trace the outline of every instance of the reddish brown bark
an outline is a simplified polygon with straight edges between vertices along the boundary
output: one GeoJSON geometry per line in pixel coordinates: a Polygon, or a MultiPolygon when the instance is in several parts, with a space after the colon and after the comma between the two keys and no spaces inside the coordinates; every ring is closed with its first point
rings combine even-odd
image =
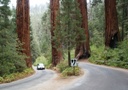
{"type": "Polygon", "coordinates": [[[90,50],[89,39],[89,34],[88,25],[88,21],[87,8],[87,1],[85,0],[78,0],[80,11],[81,9],[82,19],[82,29],[83,27],[85,31],[86,41],[85,42],[80,44],[76,47],[76,51],[75,54],[78,59],[80,57],[84,54],[90,54],[90,50]]]}
{"type": "Polygon", "coordinates": [[[29,9],[29,0],[17,0],[17,8],[16,13],[17,17],[16,15],[17,19],[16,18],[17,29],[18,37],[22,44],[23,43],[22,47],[23,49],[21,52],[27,55],[28,58],[26,58],[26,63],[27,67],[31,67],[32,65],[31,57],[30,48],[30,29],[29,24],[30,24],[29,9]]]}
{"type": "Polygon", "coordinates": [[[119,30],[118,25],[117,13],[116,8],[116,0],[105,0],[105,17],[106,21],[105,36],[105,46],[108,47],[115,47],[116,42],[120,40],[119,30]]]}
{"type": "Polygon", "coordinates": [[[51,37],[52,51],[52,65],[55,66],[59,63],[62,58],[62,53],[59,51],[54,47],[55,45],[55,43],[53,39],[54,35],[54,31],[56,27],[56,21],[57,15],[59,8],[59,0],[50,0],[50,4],[51,14],[51,37]]]}

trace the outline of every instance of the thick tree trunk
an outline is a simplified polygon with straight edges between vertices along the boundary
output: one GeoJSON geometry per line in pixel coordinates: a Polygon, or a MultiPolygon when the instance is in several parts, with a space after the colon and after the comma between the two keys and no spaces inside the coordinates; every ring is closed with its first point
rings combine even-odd
{"type": "Polygon", "coordinates": [[[22,46],[23,50],[21,52],[27,55],[28,58],[26,58],[26,63],[27,67],[32,67],[32,63],[30,49],[30,29],[29,24],[30,24],[29,9],[29,0],[17,0],[17,8],[16,12],[17,16],[16,14],[17,18],[16,20],[17,28],[18,37],[21,42],[22,43],[24,44],[22,46]]]}
{"type": "Polygon", "coordinates": [[[117,46],[117,42],[120,41],[120,38],[118,24],[117,14],[116,7],[116,0],[105,0],[105,14],[106,22],[105,37],[105,46],[108,47],[115,48],[117,46]]]}
{"type": "Polygon", "coordinates": [[[52,65],[55,66],[59,63],[62,58],[62,53],[59,51],[54,47],[55,45],[55,43],[53,39],[54,35],[54,31],[56,27],[56,20],[59,8],[59,0],[50,0],[50,4],[51,14],[51,37],[52,51],[52,65]]]}
{"type": "Polygon", "coordinates": [[[81,9],[82,19],[82,29],[83,27],[85,31],[86,41],[85,42],[78,45],[77,45],[75,53],[76,57],[79,58],[82,56],[86,58],[88,58],[90,55],[90,51],[89,38],[89,34],[88,25],[88,21],[87,8],[87,1],[85,0],[78,0],[80,11],[81,9]]]}

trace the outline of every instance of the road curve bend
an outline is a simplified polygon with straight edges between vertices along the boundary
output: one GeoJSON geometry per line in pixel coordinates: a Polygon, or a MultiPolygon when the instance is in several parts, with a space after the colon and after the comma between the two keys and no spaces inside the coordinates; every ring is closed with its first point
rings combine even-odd
{"type": "Polygon", "coordinates": [[[49,70],[45,69],[47,70],[36,70],[35,69],[36,73],[29,77],[19,80],[15,81],[10,83],[0,84],[0,90],[27,90],[32,87],[43,83],[53,78],[55,77],[53,76],[56,76],[55,72],[51,71],[53,70],[49,70]]]}
{"type": "Polygon", "coordinates": [[[85,71],[85,75],[76,82],[75,82],[71,85],[67,87],[64,89],[62,90],[128,90],[128,70],[122,69],[113,68],[104,66],[96,65],[88,63],[83,62],[81,63],[80,61],[79,66],[85,71]]]}

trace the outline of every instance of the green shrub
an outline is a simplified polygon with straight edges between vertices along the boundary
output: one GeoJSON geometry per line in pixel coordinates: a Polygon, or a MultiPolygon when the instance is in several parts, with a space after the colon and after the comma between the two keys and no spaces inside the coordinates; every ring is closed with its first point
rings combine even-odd
{"type": "Polygon", "coordinates": [[[51,69],[52,69],[52,64],[48,64],[46,67],[46,68],[51,69]]]}
{"type": "Polygon", "coordinates": [[[106,64],[104,65],[119,67],[124,68],[128,68],[128,54],[127,56],[128,51],[127,44],[128,46],[128,42],[126,39],[125,41],[122,41],[121,44],[120,42],[118,47],[113,49],[109,48],[105,48],[104,46],[100,46],[98,49],[96,46],[91,46],[91,57],[89,59],[90,62],[98,64],[106,64]]]}
{"type": "Polygon", "coordinates": [[[9,74],[10,75],[5,75],[2,77],[0,77],[0,83],[6,83],[17,80],[21,78],[27,77],[28,76],[34,73],[34,70],[32,68],[28,68],[26,69],[22,72],[18,73],[20,72],[9,74]]]}
{"type": "Polygon", "coordinates": [[[62,72],[68,67],[68,61],[66,60],[64,60],[60,62],[57,66],[57,67],[61,73],[62,72]]]}
{"type": "Polygon", "coordinates": [[[44,64],[46,68],[51,68],[52,66],[51,62],[52,63],[51,59],[52,61],[51,55],[50,55],[46,53],[46,54],[43,55],[39,57],[35,60],[34,65],[35,66],[40,63],[43,63],[44,64]]]}
{"type": "Polygon", "coordinates": [[[104,58],[103,53],[105,53],[104,50],[104,46],[102,45],[99,47],[98,47],[94,45],[92,45],[91,48],[91,57],[89,59],[90,62],[95,63],[101,64],[104,63],[104,58]]]}
{"type": "Polygon", "coordinates": [[[0,77],[0,83],[3,82],[4,78],[3,80],[3,77],[0,77]]]}
{"type": "Polygon", "coordinates": [[[48,53],[52,51],[50,49],[49,51],[46,51],[48,52],[44,54],[45,59],[46,57],[47,63],[46,68],[51,68],[52,64],[51,65],[52,61],[52,57],[51,53],[48,53]]]}
{"type": "Polygon", "coordinates": [[[80,68],[77,66],[73,68],[74,67],[69,67],[68,65],[68,61],[66,60],[64,60],[60,62],[57,66],[57,67],[59,70],[59,71],[62,75],[64,77],[76,75],[76,76],[80,74],[80,68]]]}
{"type": "Polygon", "coordinates": [[[80,68],[78,67],[67,67],[62,73],[63,77],[72,76],[74,75],[77,76],[80,74],[80,68]]]}
{"type": "Polygon", "coordinates": [[[28,74],[33,73],[33,69],[32,68],[28,68],[24,70],[23,73],[28,74]]]}
{"type": "Polygon", "coordinates": [[[11,75],[7,75],[4,79],[5,82],[10,82],[15,80],[15,78],[14,74],[9,74],[11,75]]]}
{"type": "Polygon", "coordinates": [[[44,56],[43,54],[42,56],[38,57],[34,63],[35,66],[40,63],[44,63],[42,64],[47,65],[48,61],[44,56]]]}

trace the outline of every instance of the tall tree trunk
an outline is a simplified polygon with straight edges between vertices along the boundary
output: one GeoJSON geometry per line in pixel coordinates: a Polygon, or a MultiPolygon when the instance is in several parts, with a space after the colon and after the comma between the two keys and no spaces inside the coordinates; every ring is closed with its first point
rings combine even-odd
{"type": "Polygon", "coordinates": [[[21,52],[27,55],[26,62],[27,67],[32,67],[32,63],[30,49],[30,29],[29,25],[30,23],[29,10],[29,0],[17,0],[17,8],[16,12],[17,16],[16,14],[17,17],[16,22],[17,25],[17,29],[18,37],[21,42],[22,43],[24,44],[22,46],[23,50],[21,52]]]}
{"type": "Polygon", "coordinates": [[[118,24],[117,14],[116,7],[116,0],[105,0],[105,15],[106,21],[105,36],[105,46],[108,47],[115,48],[117,46],[117,42],[120,41],[120,38],[118,24]]]}
{"type": "Polygon", "coordinates": [[[87,1],[85,0],[78,0],[80,11],[81,9],[82,19],[82,29],[83,27],[85,31],[86,41],[85,42],[77,45],[75,52],[76,57],[79,58],[82,56],[85,56],[83,57],[88,58],[90,55],[90,51],[89,38],[89,34],[88,25],[88,21],[87,8],[87,1]]]}
{"type": "Polygon", "coordinates": [[[54,31],[56,27],[56,20],[59,8],[59,0],[50,0],[50,4],[51,14],[51,37],[52,51],[52,65],[55,66],[59,63],[62,58],[62,54],[60,50],[59,52],[54,46],[55,46],[55,43],[53,39],[54,35],[54,31]]]}

